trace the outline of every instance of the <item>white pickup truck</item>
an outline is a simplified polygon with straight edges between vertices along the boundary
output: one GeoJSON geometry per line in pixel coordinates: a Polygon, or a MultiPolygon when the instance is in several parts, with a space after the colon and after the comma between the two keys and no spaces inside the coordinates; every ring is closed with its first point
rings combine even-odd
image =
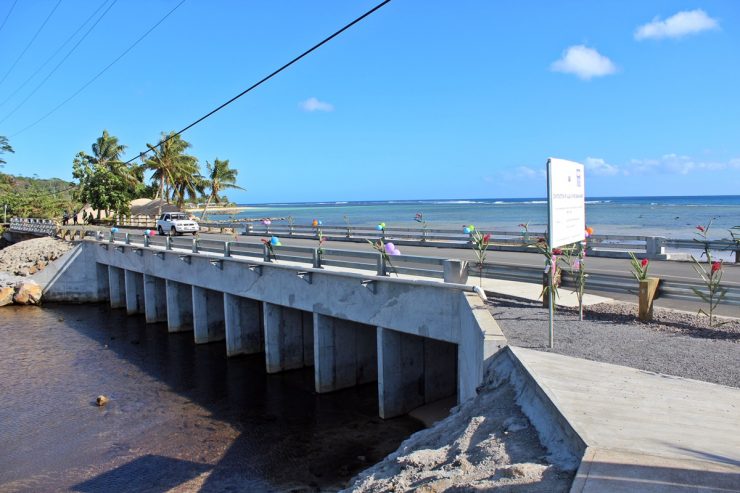
{"type": "Polygon", "coordinates": [[[194,235],[199,232],[199,227],[198,223],[192,220],[184,213],[163,213],[157,221],[157,232],[161,235],[168,234],[172,236],[185,233],[191,233],[194,235]]]}

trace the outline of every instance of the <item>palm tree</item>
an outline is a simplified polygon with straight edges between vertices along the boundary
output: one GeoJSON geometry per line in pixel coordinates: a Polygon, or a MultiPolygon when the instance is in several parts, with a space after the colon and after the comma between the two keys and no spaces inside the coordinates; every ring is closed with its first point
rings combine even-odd
{"type": "Polygon", "coordinates": [[[229,168],[229,160],[223,160],[215,159],[214,164],[206,163],[208,173],[206,177],[207,182],[207,186],[211,190],[208,199],[201,216],[202,221],[212,200],[220,204],[221,198],[218,193],[222,190],[233,189],[245,190],[236,184],[236,178],[239,170],[229,168]]]}
{"type": "Polygon", "coordinates": [[[162,133],[162,138],[159,144],[155,146],[147,144],[153,155],[144,162],[146,169],[154,171],[152,179],[159,187],[158,195],[160,199],[157,216],[161,215],[162,203],[166,200],[169,204],[170,190],[176,192],[179,187],[183,187],[183,196],[188,189],[194,175],[198,175],[197,158],[184,153],[191,145],[174,132],[168,134],[162,133]]]}
{"type": "MultiPolygon", "coordinates": [[[[9,143],[7,137],[3,136],[0,136],[0,154],[5,153],[13,153],[15,152],[9,143]]],[[[7,162],[2,159],[0,159],[0,166],[4,165],[7,162]]]]}

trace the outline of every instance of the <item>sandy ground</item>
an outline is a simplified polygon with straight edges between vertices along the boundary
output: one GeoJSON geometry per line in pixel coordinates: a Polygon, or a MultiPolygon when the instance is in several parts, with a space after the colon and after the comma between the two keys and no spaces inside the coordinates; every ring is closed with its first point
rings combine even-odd
{"type": "Polygon", "coordinates": [[[449,416],[431,428],[417,432],[401,444],[398,450],[356,477],[345,491],[360,492],[432,492],[453,491],[458,492],[507,491],[527,493],[542,492],[568,492],[575,472],[561,470],[547,462],[547,452],[541,445],[536,432],[514,401],[514,390],[507,384],[497,385],[491,382],[485,385],[477,397],[455,408],[449,416]]]}

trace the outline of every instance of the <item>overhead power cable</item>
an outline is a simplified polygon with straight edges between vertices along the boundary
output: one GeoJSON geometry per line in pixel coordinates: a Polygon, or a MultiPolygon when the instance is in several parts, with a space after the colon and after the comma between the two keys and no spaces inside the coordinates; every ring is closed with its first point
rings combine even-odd
{"type": "Polygon", "coordinates": [[[129,164],[137,159],[141,159],[155,148],[159,147],[175,137],[180,135],[191,128],[214,114],[237,100],[281,72],[311,53],[371,15],[390,2],[392,0],[385,0],[321,41],[277,69],[232,98],[199,118],[182,129],[172,134],[147,150],[142,152],[135,157],[125,162],[124,164],[129,164]]]}
{"type": "Polygon", "coordinates": [[[5,81],[8,76],[36,39],[47,23],[59,6],[63,0],[58,0],[58,1],[34,35],[23,50],[19,55],[5,74],[0,81],[0,85],[5,81]]]}
{"type": "Polygon", "coordinates": [[[8,19],[13,11],[14,8],[18,2],[18,0],[15,0],[13,4],[11,6],[3,21],[0,25],[0,32],[1,32],[7,22],[8,19]]]}
{"type": "Polygon", "coordinates": [[[26,103],[46,82],[59,68],[69,57],[99,23],[102,19],[115,4],[117,0],[114,0],[77,42],[37,86],[12,110],[0,121],[0,125],[4,122],[26,103]]]}
{"type": "Polygon", "coordinates": [[[53,54],[49,57],[21,84],[0,103],[0,107],[6,103],[22,89],[53,59],[59,54],[76,35],[81,31],[110,0],[104,0],[101,4],[56,50],[53,54]]]}
{"type": "Polygon", "coordinates": [[[15,137],[33,127],[50,116],[83,91],[127,54],[181,6],[187,0],[181,0],[174,8],[169,11],[150,28],[144,33],[116,58],[89,80],[75,92],[37,120],[11,135],[11,137],[15,137]]]}

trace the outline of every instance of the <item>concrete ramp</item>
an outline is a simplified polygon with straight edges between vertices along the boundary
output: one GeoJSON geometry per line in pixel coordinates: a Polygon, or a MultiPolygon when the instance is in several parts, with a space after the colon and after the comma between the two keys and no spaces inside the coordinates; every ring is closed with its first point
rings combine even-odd
{"type": "Polygon", "coordinates": [[[492,370],[497,378],[510,380],[517,390],[517,401],[537,429],[545,446],[551,451],[553,462],[567,467],[574,457],[582,459],[571,492],[649,492],[740,491],[740,389],[527,349],[510,347],[499,356],[492,370]]]}

